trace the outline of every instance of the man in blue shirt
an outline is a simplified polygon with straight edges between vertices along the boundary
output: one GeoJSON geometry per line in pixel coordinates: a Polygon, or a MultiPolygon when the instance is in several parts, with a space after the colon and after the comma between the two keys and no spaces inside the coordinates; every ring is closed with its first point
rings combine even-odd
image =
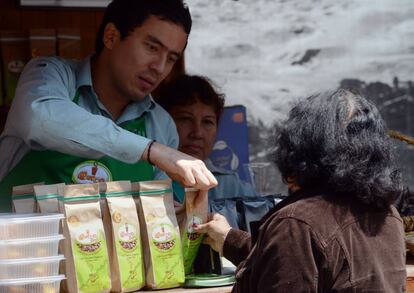
{"type": "Polygon", "coordinates": [[[42,181],[48,184],[60,182],[73,183],[83,183],[113,180],[130,180],[135,181],[162,178],[167,175],[185,185],[207,190],[218,183],[202,161],[177,151],[178,137],[173,122],[167,113],[154,102],[150,94],[168,74],[185,49],[191,28],[191,17],[187,8],[181,0],[114,0],[108,5],[96,39],[96,53],[82,61],[66,60],[54,57],[33,59],[26,67],[21,75],[14,99],[4,131],[0,138],[0,211],[10,209],[10,195],[12,186],[42,181]]]}

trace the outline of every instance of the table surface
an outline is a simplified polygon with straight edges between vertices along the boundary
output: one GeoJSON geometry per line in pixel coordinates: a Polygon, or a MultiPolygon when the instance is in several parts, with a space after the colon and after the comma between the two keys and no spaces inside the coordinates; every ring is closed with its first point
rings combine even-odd
{"type": "MultiPolygon", "coordinates": [[[[163,290],[159,290],[160,292],[165,293],[230,293],[232,289],[232,286],[225,286],[221,287],[201,288],[179,288],[163,290]]],[[[414,278],[414,256],[407,252],[407,260],[406,264],[407,272],[407,292],[414,292],[414,284],[410,283],[410,279],[414,278]]]]}
{"type": "MultiPolygon", "coordinates": [[[[232,286],[224,286],[224,287],[202,288],[180,288],[165,290],[162,292],[181,293],[230,293],[232,289],[232,286]]],[[[407,259],[406,263],[407,273],[407,292],[414,292],[414,283],[410,283],[413,281],[414,275],[414,256],[407,252],[407,259]]]]}
{"type": "Polygon", "coordinates": [[[230,293],[232,289],[232,286],[224,286],[222,287],[200,288],[178,288],[165,290],[159,291],[162,293],[166,292],[170,293],[230,293]]]}

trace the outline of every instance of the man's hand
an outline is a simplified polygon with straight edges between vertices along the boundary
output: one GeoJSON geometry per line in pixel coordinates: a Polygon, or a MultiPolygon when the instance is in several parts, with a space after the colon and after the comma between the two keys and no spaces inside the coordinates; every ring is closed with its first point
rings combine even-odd
{"type": "Polygon", "coordinates": [[[225,217],[220,214],[216,213],[212,215],[212,216],[210,221],[204,224],[200,224],[195,227],[194,231],[198,233],[206,233],[207,235],[204,240],[204,243],[208,244],[214,250],[218,252],[222,255],[223,251],[223,247],[226,237],[228,233],[231,229],[231,227],[228,223],[225,217]]]}
{"type": "MultiPolygon", "coordinates": [[[[207,190],[217,185],[218,184],[216,179],[213,175],[207,168],[204,163],[200,160],[157,142],[154,142],[150,151],[150,161],[160,169],[167,173],[170,178],[179,182],[187,187],[193,187],[202,190],[207,190]]],[[[148,158],[148,146],[142,155],[142,159],[147,160],[148,158]]]]}

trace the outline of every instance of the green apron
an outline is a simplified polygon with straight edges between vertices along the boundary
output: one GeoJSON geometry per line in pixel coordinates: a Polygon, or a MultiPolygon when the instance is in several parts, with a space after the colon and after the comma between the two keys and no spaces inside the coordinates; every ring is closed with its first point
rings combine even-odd
{"type": "MultiPolygon", "coordinates": [[[[30,151],[8,174],[0,183],[0,212],[11,212],[11,195],[13,186],[42,182],[46,184],[53,184],[63,182],[67,184],[91,183],[98,182],[123,180],[138,181],[153,180],[154,174],[153,166],[144,161],[139,161],[134,164],[128,164],[106,156],[96,160],[92,160],[65,154],[59,152],[45,150],[47,151],[30,151]]],[[[145,113],[140,117],[126,123],[121,127],[138,135],[146,137],[145,117],[145,113]]],[[[79,92],[77,92],[73,101],[78,104],[79,98],[79,92]]]]}

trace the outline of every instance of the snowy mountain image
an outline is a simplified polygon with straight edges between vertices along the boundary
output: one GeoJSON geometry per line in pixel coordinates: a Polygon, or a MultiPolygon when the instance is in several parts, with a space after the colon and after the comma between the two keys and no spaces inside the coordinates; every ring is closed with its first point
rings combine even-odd
{"type": "MultiPolygon", "coordinates": [[[[414,0],[408,0],[244,0],[187,0],[193,19],[193,27],[186,52],[186,69],[188,73],[205,75],[212,79],[222,92],[226,93],[226,105],[242,104],[247,107],[249,127],[260,132],[256,133],[249,132],[251,160],[268,160],[272,143],[271,139],[276,125],[285,118],[292,103],[299,98],[323,91],[336,89],[341,86],[357,88],[372,99],[380,109],[390,127],[414,137],[414,88],[414,0]],[[256,142],[265,139],[265,144],[256,142]]],[[[402,161],[407,183],[414,189],[414,149],[404,143],[396,142],[402,161]]]]}

